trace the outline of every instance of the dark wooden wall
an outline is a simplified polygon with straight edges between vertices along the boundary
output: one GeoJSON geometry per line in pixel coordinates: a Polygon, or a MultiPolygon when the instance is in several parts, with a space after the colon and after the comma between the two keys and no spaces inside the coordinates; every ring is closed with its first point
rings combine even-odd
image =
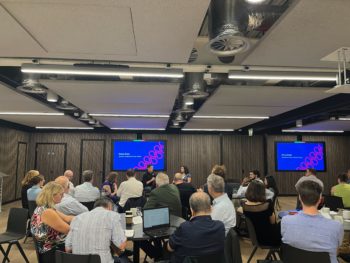
{"type": "MultiPolygon", "coordinates": [[[[167,140],[167,173],[172,181],[173,174],[178,171],[181,165],[187,165],[193,176],[193,184],[198,187],[205,183],[213,165],[223,163],[227,168],[227,178],[239,180],[251,170],[256,169],[276,176],[278,185],[282,194],[295,194],[294,186],[296,182],[303,173],[275,172],[274,147],[275,141],[295,141],[297,136],[276,136],[272,135],[266,136],[258,135],[253,137],[238,135],[229,135],[179,134],[143,134],[143,140],[167,140]]],[[[10,174],[11,178],[5,180],[4,202],[19,198],[18,191],[15,197],[16,173],[16,167],[19,177],[23,177],[23,170],[35,169],[35,149],[37,144],[44,143],[62,143],[67,145],[66,160],[66,168],[73,170],[75,175],[74,180],[75,185],[80,183],[82,170],[89,169],[90,165],[96,168],[96,180],[99,185],[102,181],[104,176],[111,170],[111,139],[123,139],[128,140],[136,139],[136,134],[118,133],[27,133],[5,128],[0,128],[0,171],[10,174]],[[18,141],[28,143],[26,158],[23,152],[25,148],[23,144],[18,147],[18,141]],[[25,161],[27,167],[22,167],[25,161]]],[[[326,141],[327,172],[319,174],[320,179],[324,180],[326,192],[329,192],[331,186],[336,183],[336,176],[350,167],[350,141],[348,136],[303,136],[304,141],[326,141]]],[[[120,181],[125,180],[125,174],[120,172],[120,181]]],[[[17,190],[21,178],[17,178],[17,190]]],[[[138,174],[139,179],[142,174],[138,174]]]]}

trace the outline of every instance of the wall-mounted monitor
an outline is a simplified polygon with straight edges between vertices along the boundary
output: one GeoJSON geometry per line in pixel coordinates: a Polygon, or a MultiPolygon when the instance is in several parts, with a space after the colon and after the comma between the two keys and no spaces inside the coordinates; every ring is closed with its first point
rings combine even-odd
{"type": "Polygon", "coordinates": [[[299,141],[295,142],[275,142],[275,157],[276,171],[304,171],[309,168],[313,168],[317,171],[326,171],[326,167],[325,142],[304,142],[299,141]]]}
{"type": "Polygon", "coordinates": [[[149,164],[153,165],[154,170],[162,171],[166,170],[166,141],[155,141],[135,140],[131,141],[119,140],[112,140],[112,153],[111,158],[112,170],[117,171],[124,171],[128,169],[132,168],[136,170],[146,170],[149,164]]]}

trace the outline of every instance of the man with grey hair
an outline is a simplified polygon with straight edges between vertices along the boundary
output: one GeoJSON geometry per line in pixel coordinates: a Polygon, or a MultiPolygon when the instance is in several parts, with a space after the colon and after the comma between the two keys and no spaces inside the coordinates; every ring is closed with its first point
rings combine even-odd
{"type": "Polygon", "coordinates": [[[191,183],[187,183],[183,181],[183,176],[181,173],[177,173],[174,175],[173,184],[178,188],[180,195],[181,202],[183,209],[183,218],[187,218],[190,208],[189,204],[189,200],[192,194],[196,192],[196,190],[192,185],[191,183]]]}
{"type": "Polygon", "coordinates": [[[74,174],[72,170],[66,170],[63,175],[69,180],[69,190],[67,194],[72,195],[70,196],[74,196],[74,194],[75,188],[73,183],[72,182],[74,175],[74,174]]]}
{"type": "Polygon", "coordinates": [[[182,223],[178,229],[170,236],[167,248],[173,253],[171,262],[182,262],[186,256],[203,256],[207,255],[220,254],[224,252],[225,230],[223,223],[220,221],[213,220],[210,215],[211,213],[210,197],[205,192],[197,192],[192,195],[190,199],[190,207],[192,214],[192,218],[188,221],[182,223]]]}
{"type": "Polygon", "coordinates": [[[82,174],[84,183],[80,185],[79,185],[75,188],[74,197],[80,202],[93,202],[97,199],[100,198],[100,192],[98,188],[93,186],[93,184],[94,174],[92,170],[84,170],[82,174]]]}
{"type": "Polygon", "coordinates": [[[176,186],[172,184],[169,184],[169,176],[164,173],[159,173],[156,177],[156,186],[158,187],[152,190],[148,199],[144,207],[145,208],[150,208],[165,207],[163,206],[169,207],[170,213],[171,214],[181,217],[182,213],[181,205],[180,196],[179,192],[176,186]]]}
{"type": "Polygon", "coordinates": [[[211,216],[213,220],[219,220],[223,222],[225,227],[225,235],[229,232],[230,228],[235,227],[236,223],[236,218],[234,205],[225,192],[225,184],[223,178],[214,174],[210,174],[207,179],[208,190],[210,195],[213,199],[213,204],[211,216]]]}

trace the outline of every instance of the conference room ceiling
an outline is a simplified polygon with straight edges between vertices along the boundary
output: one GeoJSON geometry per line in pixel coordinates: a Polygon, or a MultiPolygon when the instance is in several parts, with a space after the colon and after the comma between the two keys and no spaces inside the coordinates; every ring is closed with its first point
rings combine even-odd
{"type": "MultiPolygon", "coordinates": [[[[0,0],[0,81],[7,84],[0,84],[0,111],[27,112],[64,112],[65,116],[10,116],[0,115],[0,119],[32,127],[39,126],[64,127],[91,127],[86,122],[77,120],[82,113],[96,114],[100,113],[130,115],[169,115],[169,118],[113,117],[91,116],[107,128],[134,129],[166,129],[171,132],[177,132],[181,129],[169,129],[176,115],[174,111],[182,104],[182,93],[188,89],[187,74],[194,72],[212,72],[212,79],[207,80],[207,90],[210,95],[207,99],[196,99],[193,108],[197,111],[193,114],[182,114],[188,122],[181,125],[184,129],[246,129],[268,121],[259,119],[198,119],[197,116],[214,116],[269,117],[281,122],[279,130],[283,129],[283,120],[277,118],[311,104],[331,99],[333,95],[324,92],[334,86],[336,82],[267,80],[261,81],[237,80],[228,79],[228,70],[253,70],[308,72],[337,72],[336,62],[322,59],[341,47],[350,47],[350,39],[346,34],[350,20],[350,0],[267,0],[268,5],[283,6],[288,2],[288,7],[273,25],[260,32],[251,32],[245,36],[250,38],[251,47],[248,51],[236,55],[233,62],[223,63],[208,48],[208,8],[211,0],[148,0],[142,1],[96,0],[0,0]],[[20,73],[20,64],[33,61],[40,64],[58,64],[71,65],[84,63],[104,65],[138,67],[163,69],[168,68],[184,69],[184,79],[138,78],[111,78],[79,76],[37,75],[41,84],[78,108],[77,112],[56,110],[53,103],[45,102],[46,96],[28,95],[12,90],[24,80],[33,76],[20,73]]],[[[330,112],[326,106],[321,118],[329,118],[330,112]]],[[[346,112],[338,111],[335,106],[332,111],[344,116],[346,112]]],[[[303,115],[307,120],[311,115],[311,110],[303,115]]],[[[262,131],[269,132],[267,124],[262,131]]],[[[326,129],[327,122],[320,122],[326,129]]],[[[291,128],[290,122],[285,128],[291,128]]]]}
{"type": "Polygon", "coordinates": [[[323,121],[310,124],[302,126],[303,127],[295,127],[287,129],[285,130],[302,131],[314,131],[321,130],[336,131],[340,132],[341,131],[350,131],[350,120],[326,120],[328,121],[323,121]]]}

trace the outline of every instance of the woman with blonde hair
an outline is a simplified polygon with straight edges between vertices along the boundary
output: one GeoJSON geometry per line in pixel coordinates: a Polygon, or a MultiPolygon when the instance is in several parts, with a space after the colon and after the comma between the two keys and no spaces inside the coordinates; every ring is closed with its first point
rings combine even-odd
{"type": "Polygon", "coordinates": [[[61,202],[64,192],[62,186],[54,182],[50,182],[43,187],[36,200],[37,206],[34,212],[31,221],[31,232],[33,236],[37,241],[39,254],[43,262],[55,262],[55,251],[58,250],[64,251],[64,240],[70,229],[69,223],[71,222],[74,217],[64,215],[55,209],[55,205],[61,202]]]}
{"type": "Polygon", "coordinates": [[[40,175],[39,171],[35,170],[29,170],[26,174],[21,183],[22,186],[21,191],[21,195],[22,207],[28,209],[28,205],[27,190],[31,188],[33,185],[31,181],[33,178],[40,175]]]}

